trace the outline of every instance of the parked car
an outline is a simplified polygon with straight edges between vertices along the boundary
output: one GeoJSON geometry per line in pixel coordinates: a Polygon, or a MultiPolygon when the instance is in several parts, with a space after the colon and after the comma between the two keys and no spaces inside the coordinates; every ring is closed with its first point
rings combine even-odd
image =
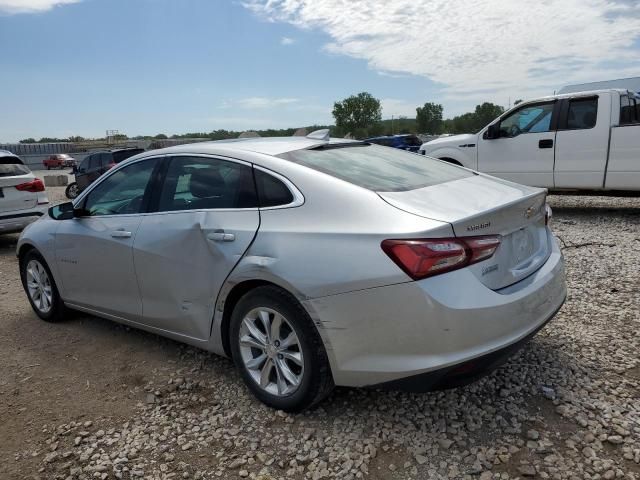
{"type": "Polygon", "coordinates": [[[0,234],[17,232],[21,230],[27,225],[46,213],[49,203],[43,182],[35,176],[19,157],[8,151],[0,150],[0,234]]]}
{"type": "Polygon", "coordinates": [[[400,135],[382,136],[369,138],[365,140],[367,142],[414,152],[418,151],[423,142],[415,135],[409,134],[398,134],[400,135]]]}
{"type": "Polygon", "coordinates": [[[119,164],[90,186],[75,201],[53,207],[47,216],[24,230],[17,246],[21,276],[29,300],[38,317],[51,322],[65,318],[65,308],[77,309],[176,339],[232,358],[249,388],[265,404],[291,412],[318,403],[336,385],[427,390],[465,383],[496,366],[549,321],[564,302],[566,293],[562,253],[548,226],[549,215],[545,190],[523,186],[409,153],[363,142],[329,139],[327,130],[302,137],[245,139],[184,145],[143,153],[119,164]]]}
{"type": "Polygon", "coordinates": [[[128,158],[144,151],[144,149],[138,148],[124,148],[113,150],[93,153],[84,158],[80,165],[75,170],[75,182],[70,183],[65,190],[65,195],[70,199],[74,199],[89,185],[104,173],[122,161],[128,158]]]}
{"type": "Polygon", "coordinates": [[[76,166],[76,160],[71,156],[67,154],[54,154],[43,160],[43,164],[46,169],[57,168],[72,168],[76,166]]]}
{"type": "Polygon", "coordinates": [[[450,136],[423,144],[420,148],[421,153],[523,184],[542,187],[560,191],[564,190],[580,192],[614,193],[640,190],[640,95],[626,90],[609,89],[586,92],[570,93],[537,99],[519,104],[476,134],[450,136]]]}

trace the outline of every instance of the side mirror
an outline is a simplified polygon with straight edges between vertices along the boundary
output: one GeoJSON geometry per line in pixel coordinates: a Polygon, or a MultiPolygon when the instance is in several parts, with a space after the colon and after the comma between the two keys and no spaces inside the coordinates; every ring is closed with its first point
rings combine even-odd
{"type": "Polygon", "coordinates": [[[485,134],[485,138],[488,139],[495,139],[500,138],[500,124],[501,123],[497,122],[496,123],[489,125],[485,134]]]}
{"type": "Polygon", "coordinates": [[[84,210],[74,208],[73,202],[66,202],[53,206],[48,209],[48,213],[51,218],[55,220],[67,220],[82,216],[83,216],[84,210]]]}

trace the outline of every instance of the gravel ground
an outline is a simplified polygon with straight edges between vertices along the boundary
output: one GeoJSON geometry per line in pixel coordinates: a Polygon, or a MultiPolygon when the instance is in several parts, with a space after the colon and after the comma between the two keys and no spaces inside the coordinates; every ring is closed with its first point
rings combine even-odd
{"type": "MultiPolygon", "coordinates": [[[[427,395],[338,388],[318,409],[295,416],[271,410],[254,400],[242,384],[230,361],[156,336],[82,314],[54,326],[40,321],[32,312],[20,287],[14,250],[17,236],[0,236],[0,478],[79,479],[277,478],[478,479],[552,478],[557,479],[640,479],[640,272],[640,199],[551,196],[555,232],[561,239],[567,263],[569,296],[558,316],[519,353],[493,374],[467,387],[427,395]]],[[[53,200],[62,200],[62,189],[48,189],[53,200]]]]}

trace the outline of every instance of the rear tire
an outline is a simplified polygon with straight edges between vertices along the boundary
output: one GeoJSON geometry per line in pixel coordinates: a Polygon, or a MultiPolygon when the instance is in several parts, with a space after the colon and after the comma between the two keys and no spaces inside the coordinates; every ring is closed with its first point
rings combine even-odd
{"type": "Polygon", "coordinates": [[[71,200],[75,199],[79,195],[79,191],[78,187],[77,182],[72,182],[66,187],[65,192],[65,196],[71,200]]]}
{"type": "Polygon", "coordinates": [[[232,357],[245,383],[256,397],[270,407],[290,412],[297,412],[317,404],[329,394],[334,386],[326,351],[317,329],[306,311],[288,292],[274,286],[263,286],[250,291],[239,300],[232,313],[229,333],[232,357]]]}
{"type": "Polygon", "coordinates": [[[43,320],[50,322],[56,322],[61,320],[64,316],[66,312],[66,308],[60,296],[53,277],[46,262],[37,250],[31,250],[20,258],[20,273],[23,286],[29,301],[35,313],[43,320]]]}

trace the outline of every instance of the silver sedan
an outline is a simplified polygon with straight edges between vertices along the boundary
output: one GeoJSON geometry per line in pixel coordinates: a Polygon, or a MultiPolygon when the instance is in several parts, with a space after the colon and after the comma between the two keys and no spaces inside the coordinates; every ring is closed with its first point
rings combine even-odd
{"type": "Polygon", "coordinates": [[[192,144],[147,152],[126,160],[97,180],[72,203],[58,205],[24,231],[17,246],[22,282],[35,314],[47,321],[61,321],[72,308],[153,332],[232,358],[250,390],[267,405],[289,411],[304,409],[322,400],[335,385],[364,386],[422,391],[464,384],[495,367],[546,323],[563,304],[566,293],[562,255],[548,225],[550,216],[545,190],[515,184],[415,154],[361,142],[329,139],[325,131],[305,137],[250,139],[192,144]]]}

